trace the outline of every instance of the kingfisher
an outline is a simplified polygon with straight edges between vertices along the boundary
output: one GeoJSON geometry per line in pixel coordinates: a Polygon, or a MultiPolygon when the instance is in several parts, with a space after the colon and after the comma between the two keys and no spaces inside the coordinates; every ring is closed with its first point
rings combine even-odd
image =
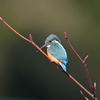
{"type": "Polygon", "coordinates": [[[50,60],[50,61],[55,63],[61,67],[61,69],[64,69],[62,70],[66,72],[67,70],[66,71],[66,66],[68,62],[67,52],[66,51],[64,47],[62,46],[61,41],[58,37],[59,36],[53,35],[55,34],[51,34],[46,38],[45,43],[41,48],[41,49],[45,47],[47,47],[47,53],[48,57],[50,60]]]}

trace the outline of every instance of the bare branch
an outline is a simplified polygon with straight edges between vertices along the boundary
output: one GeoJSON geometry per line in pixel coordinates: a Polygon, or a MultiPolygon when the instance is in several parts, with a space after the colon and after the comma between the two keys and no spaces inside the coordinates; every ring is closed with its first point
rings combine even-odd
{"type": "MultiPolygon", "coordinates": [[[[43,54],[46,58],[50,60],[45,52],[36,44],[35,43],[32,39],[32,35],[30,33],[29,35],[29,39],[25,37],[19,33],[13,28],[8,24],[6,23],[8,22],[4,21],[0,16],[0,21],[4,24],[14,32],[20,37],[33,45],[43,54]]],[[[83,90],[91,97],[94,99],[95,98],[93,94],[89,91],[75,79],[72,75],[67,72],[61,71],[64,72],[67,77],[71,80],[79,87],[83,90]]]]}
{"type": "Polygon", "coordinates": [[[94,82],[94,88],[96,91],[96,82],[94,82]]]}
{"type": "Polygon", "coordinates": [[[82,63],[84,64],[87,60],[89,58],[88,54],[87,57],[86,55],[82,63]]]}
{"type": "MultiPolygon", "coordinates": [[[[73,51],[74,53],[82,63],[84,68],[85,73],[89,84],[90,89],[93,91],[93,87],[91,78],[89,74],[88,67],[87,69],[87,64],[85,63],[89,56],[87,55],[84,59],[84,60],[80,57],[82,56],[80,56],[72,45],[71,41],[68,39],[68,37],[67,38],[67,40],[68,44],[73,51]]],[[[69,35],[65,35],[65,34],[69,34],[65,32],[64,33],[64,36],[68,36],[69,35]]],[[[65,38],[66,38],[66,37],[65,37],[65,38]]]]}
{"type": "Polygon", "coordinates": [[[32,41],[32,34],[29,34],[29,40],[32,41]]]}
{"type": "Polygon", "coordinates": [[[89,100],[83,93],[80,89],[80,94],[82,95],[85,100],[89,100]]]}
{"type": "Polygon", "coordinates": [[[20,37],[33,45],[44,55],[47,59],[49,59],[47,55],[46,56],[45,52],[40,49],[39,46],[32,41],[32,35],[30,33],[29,38],[29,39],[25,37],[19,33],[13,28],[5,21],[0,17],[1,22],[4,24],[14,32],[20,37]]]}

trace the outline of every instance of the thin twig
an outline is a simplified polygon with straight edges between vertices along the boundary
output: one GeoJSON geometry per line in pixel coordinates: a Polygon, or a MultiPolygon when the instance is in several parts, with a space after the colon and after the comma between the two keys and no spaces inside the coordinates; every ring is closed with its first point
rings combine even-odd
{"type": "Polygon", "coordinates": [[[82,95],[85,100],[89,100],[83,93],[80,89],[81,96],[82,95]]]}
{"type": "Polygon", "coordinates": [[[94,89],[94,96],[96,96],[96,90],[97,86],[96,88],[96,82],[94,82],[94,87],[93,85],[94,89]]]}
{"type": "Polygon", "coordinates": [[[29,39],[25,37],[19,33],[13,28],[5,21],[0,17],[0,21],[8,27],[20,37],[33,45],[44,55],[47,59],[49,59],[47,55],[46,56],[45,52],[40,49],[38,45],[34,43],[32,39],[32,35],[30,33],[29,35],[29,39]]]}
{"type": "MultiPolygon", "coordinates": [[[[45,52],[42,50],[41,49],[37,44],[36,45],[32,39],[32,35],[30,33],[29,38],[29,39],[25,37],[19,33],[13,28],[8,24],[7,24],[6,20],[5,22],[0,16],[0,21],[8,27],[20,37],[33,45],[43,54],[46,58],[50,60],[45,52]]],[[[78,85],[76,86],[78,86],[88,94],[88,95],[94,99],[95,98],[93,94],[90,92],[82,85],[70,74],[68,72],[64,72],[66,76],[70,79],[76,84],[78,85]]]]}
{"type": "Polygon", "coordinates": [[[84,70],[88,81],[89,86],[91,90],[94,95],[95,99],[94,97],[94,100],[97,100],[96,93],[96,88],[93,87],[96,85],[93,86],[91,78],[89,74],[89,71],[87,66],[86,61],[87,60],[89,56],[88,55],[84,57],[86,58],[82,59],[81,57],[77,52],[73,46],[70,40],[68,39],[69,35],[68,33],[64,32],[65,39],[67,40],[68,44],[73,51],[75,55],[76,55],[83,65],[84,70]]]}
{"type": "Polygon", "coordinates": [[[90,96],[94,99],[95,98],[93,94],[91,93],[82,85],[70,74],[68,72],[64,72],[66,75],[67,76],[78,86],[83,90],[90,96]]]}
{"type": "Polygon", "coordinates": [[[89,86],[93,93],[93,87],[91,78],[89,74],[89,71],[87,67],[87,64],[85,63],[88,58],[88,54],[84,59],[84,60],[80,57],[82,56],[80,56],[72,45],[71,41],[68,39],[68,33],[64,32],[65,38],[66,38],[68,43],[70,47],[73,51],[74,53],[82,63],[83,64],[85,73],[89,84],[89,86]],[[66,36],[66,34],[67,34],[67,35],[66,36]]]}

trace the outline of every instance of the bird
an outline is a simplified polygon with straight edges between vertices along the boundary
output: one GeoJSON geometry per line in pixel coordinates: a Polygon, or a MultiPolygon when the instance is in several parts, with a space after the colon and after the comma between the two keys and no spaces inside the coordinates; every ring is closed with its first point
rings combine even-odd
{"type": "Polygon", "coordinates": [[[50,60],[52,62],[57,63],[55,64],[60,65],[61,69],[63,69],[64,72],[68,71],[67,70],[66,65],[68,64],[68,60],[67,53],[64,47],[62,46],[61,41],[58,37],[59,36],[53,35],[55,34],[51,34],[48,36],[47,37],[45,40],[45,44],[41,47],[41,49],[45,47],[47,48],[47,53],[48,57],[50,60]]]}

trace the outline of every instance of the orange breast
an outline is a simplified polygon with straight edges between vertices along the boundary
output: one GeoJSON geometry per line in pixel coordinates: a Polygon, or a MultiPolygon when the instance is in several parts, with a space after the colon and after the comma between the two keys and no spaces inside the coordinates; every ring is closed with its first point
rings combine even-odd
{"type": "Polygon", "coordinates": [[[48,52],[50,51],[47,51],[47,54],[51,62],[56,62],[54,63],[59,64],[60,63],[59,60],[56,59],[53,55],[48,52]]]}

